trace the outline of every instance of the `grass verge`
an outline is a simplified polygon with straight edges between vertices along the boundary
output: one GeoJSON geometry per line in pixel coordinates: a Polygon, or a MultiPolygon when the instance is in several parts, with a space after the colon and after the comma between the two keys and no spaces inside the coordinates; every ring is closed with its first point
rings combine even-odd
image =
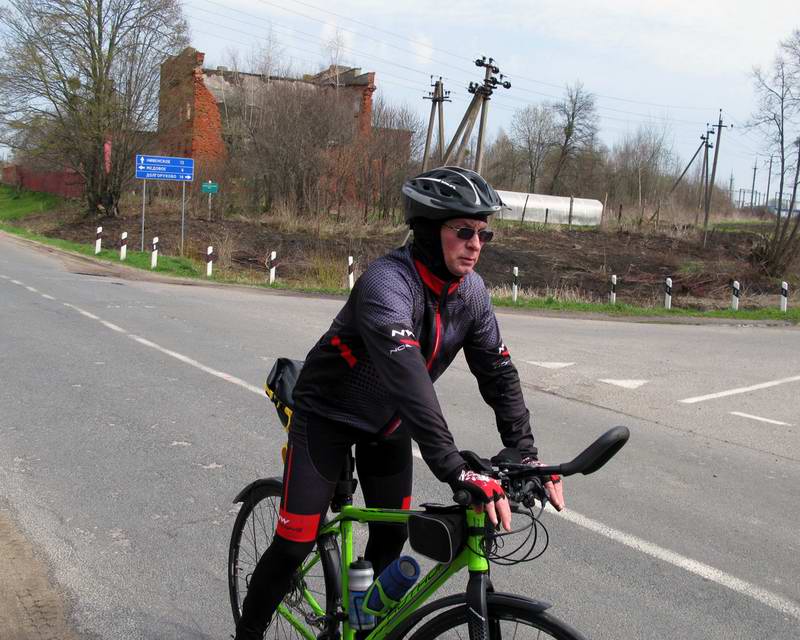
{"type": "Polygon", "coordinates": [[[597,313],[615,316],[676,318],[683,317],[739,319],[744,320],[772,320],[788,322],[796,324],[800,323],[800,307],[789,308],[785,314],[777,308],[743,309],[737,311],[729,310],[712,310],[708,311],[676,308],[642,307],[626,304],[578,302],[561,300],[552,297],[542,298],[519,298],[515,304],[510,297],[497,296],[492,298],[495,306],[583,313],[597,313]]]}
{"type": "Polygon", "coordinates": [[[60,198],[48,194],[26,191],[19,191],[5,185],[0,185],[0,222],[12,222],[21,219],[30,214],[43,212],[56,206],[61,202],[60,198]]]}

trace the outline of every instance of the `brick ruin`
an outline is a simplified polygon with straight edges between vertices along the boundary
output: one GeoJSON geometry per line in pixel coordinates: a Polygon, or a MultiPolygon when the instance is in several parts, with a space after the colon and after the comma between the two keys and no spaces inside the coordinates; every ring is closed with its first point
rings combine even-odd
{"type": "Polygon", "coordinates": [[[284,89],[322,91],[335,87],[339,93],[352,98],[358,136],[369,135],[371,130],[372,96],[375,88],[375,72],[361,73],[360,69],[333,65],[318,74],[306,75],[301,79],[288,78],[232,71],[224,67],[212,69],[202,67],[206,54],[188,46],[184,51],[164,62],[161,67],[158,146],[160,154],[190,157],[201,163],[210,164],[226,160],[225,127],[226,101],[236,96],[254,104],[260,92],[284,89]]]}

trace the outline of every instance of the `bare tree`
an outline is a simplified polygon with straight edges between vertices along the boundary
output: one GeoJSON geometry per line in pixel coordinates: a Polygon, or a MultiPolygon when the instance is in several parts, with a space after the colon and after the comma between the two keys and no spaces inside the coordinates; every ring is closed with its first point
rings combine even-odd
{"type": "Polygon", "coordinates": [[[132,159],[141,146],[143,137],[154,130],[157,117],[160,63],[185,46],[187,29],[179,0],[9,0],[8,7],[0,16],[4,31],[0,61],[0,115],[1,141],[16,151],[25,152],[61,167],[68,166],[75,170],[85,181],[88,211],[116,214],[121,191],[132,175],[132,159]]]}
{"type": "Polygon", "coordinates": [[[585,89],[582,83],[578,82],[574,85],[566,87],[564,98],[553,105],[559,131],[557,155],[549,187],[549,194],[555,194],[559,190],[562,174],[569,163],[574,162],[579,152],[593,143],[598,129],[596,109],[594,96],[585,89]]]}
{"type": "Polygon", "coordinates": [[[557,143],[558,132],[552,108],[545,105],[529,105],[514,112],[511,127],[513,144],[524,154],[529,176],[527,190],[530,194],[535,192],[537,180],[541,175],[546,157],[557,143]]]}
{"type": "Polygon", "coordinates": [[[800,252],[800,238],[798,234],[799,214],[794,213],[800,167],[800,32],[796,31],[791,38],[780,45],[779,51],[769,69],[754,68],[752,76],[758,101],[757,109],[751,119],[750,126],[759,130],[765,137],[769,152],[777,156],[779,164],[778,211],[785,210],[786,216],[777,215],[773,232],[761,246],[757,247],[754,257],[759,260],[770,274],[780,276],[800,252]],[[783,195],[788,176],[792,192],[788,207],[784,208],[783,195]],[[793,148],[797,144],[797,157],[793,148]]]}

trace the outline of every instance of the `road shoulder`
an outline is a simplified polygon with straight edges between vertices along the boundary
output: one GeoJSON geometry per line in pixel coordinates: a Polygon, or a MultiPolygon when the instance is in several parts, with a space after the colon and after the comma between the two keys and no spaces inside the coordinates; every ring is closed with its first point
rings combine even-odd
{"type": "Polygon", "coordinates": [[[2,567],[0,574],[0,637],[4,640],[77,640],[79,636],[75,632],[68,620],[65,594],[52,584],[45,564],[39,557],[14,520],[8,507],[0,506],[0,563],[2,567]]]}

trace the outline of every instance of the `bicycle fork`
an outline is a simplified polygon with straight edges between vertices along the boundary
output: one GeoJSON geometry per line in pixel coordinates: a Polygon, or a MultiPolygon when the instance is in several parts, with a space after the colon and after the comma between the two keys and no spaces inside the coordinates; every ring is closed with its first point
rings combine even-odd
{"type": "Polygon", "coordinates": [[[467,512],[468,541],[467,546],[471,553],[468,561],[469,573],[469,578],[466,591],[466,601],[468,609],[468,620],[469,640],[499,640],[499,626],[495,620],[494,625],[498,628],[490,628],[487,600],[487,592],[493,591],[489,573],[489,564],[485,556],[477,551],[481,549],[485,534],[485,513],[476,513],[470,508],[467,512]]]}

